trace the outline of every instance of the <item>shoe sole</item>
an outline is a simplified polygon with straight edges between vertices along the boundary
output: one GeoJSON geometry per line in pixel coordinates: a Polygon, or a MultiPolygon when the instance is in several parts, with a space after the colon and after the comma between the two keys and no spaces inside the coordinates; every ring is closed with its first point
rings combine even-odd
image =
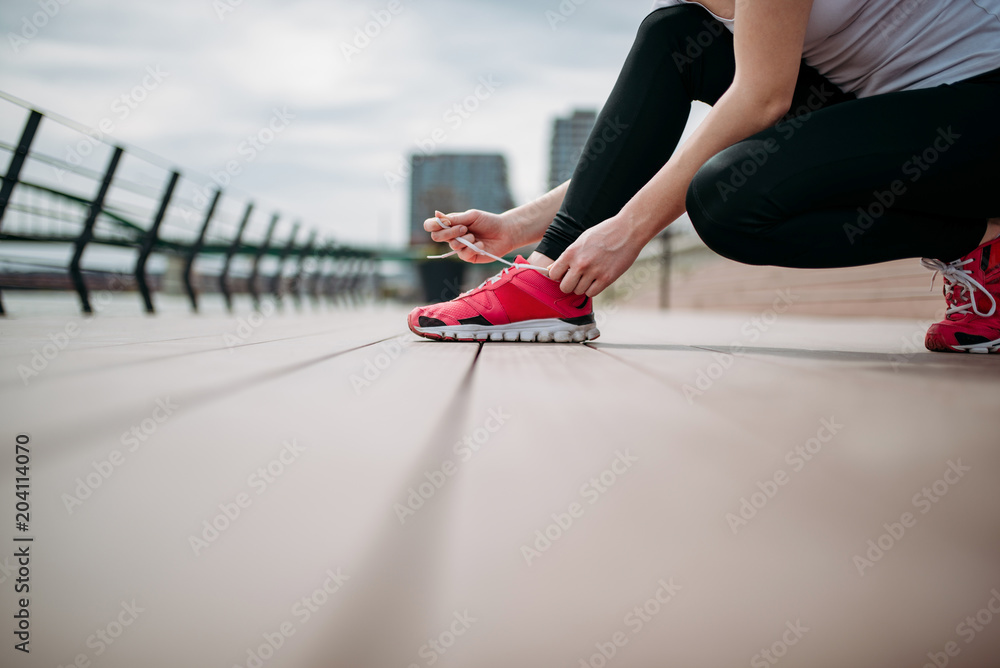
{"type": "Polygon", "coordinates": [[[957,352],[963,352],[975,354],[988,354],[1000,352],[1000,338],[994,341],[950,347],[957,352]]]}
{"type": "Polygon", "coordinates": [[[409,327],[415,334],[432,340],[471,342],[475,341],[561,343],[580,343],[596,339],[601,335],[595,323],[574,325],[558,319],[537,319],[502,325],[465,325],[430,327],[409,327]]]}
{"type": "Polygon", "coordinates": [[[1000,352],[1000,339],[992,341],[963,345],[948,345],[936,340],[925,342],[925,346],[932,352],[951,352],[975,354],[991,354],[1000,352]]]}

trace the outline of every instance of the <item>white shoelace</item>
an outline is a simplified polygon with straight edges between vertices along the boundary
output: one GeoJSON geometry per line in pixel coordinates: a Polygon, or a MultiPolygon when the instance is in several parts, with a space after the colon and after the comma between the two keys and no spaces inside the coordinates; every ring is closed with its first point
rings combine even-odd
{"type": "Polygon", "coordinates": [[[938,273],[940,274],[945,282],[946,291],[950,292],[956,285],[961,286],[963,299],[968,299],[968,303],[951,306],[946,311],[947,315],[968,311],[971,308],[975,314],[984,317],[991,317],[997,310],[997,302],[991,293],[980,283],[972,277],[972,271],[963,267],[975,260],[971,258],[945,263],[935,259],[924,258],[920,261],[925,268],[935,271],[931,284],[938,273]],[[991,308],[986,314],[979,310],[975,297],[976,289],[985,294],[991,303],[991,308]]]}
{"type": "MultiPolygon", "coordinates": [[[[548,268],[526,263],[513,263],[490,253],[480,248],[462,237],[455,239],[469,248],[478,254],[489,257],[508,266],[495,276],[489,278],[475,289],[481,288],[488,283],[494,283],[501,279],[508,270],[515,268],[530,268],[541,272],[547,274],[548,268]]],[[[428,259],[441,259],[449,257],[458,253],[455,249],[445,254],[437,255],[427,256],[428,259]]],[[[443,228],[451,228],[451,222],[444,218],[436,217],[436,219],[443,228]]]]}

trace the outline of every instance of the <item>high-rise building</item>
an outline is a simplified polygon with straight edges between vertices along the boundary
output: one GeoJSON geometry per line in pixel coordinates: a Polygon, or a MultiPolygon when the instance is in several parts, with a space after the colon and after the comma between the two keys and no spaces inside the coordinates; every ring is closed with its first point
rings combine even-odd
{"type": "Polygon", "coordinates": [[[596,122],[597,112],[592,110],[574,110],[571,116],[564,118],[557,118],[554,123],[551,147],[549,181],[549,190],[570,179],[583,151],[586,141],[596,122]]]}
{"type": "Polygon", "coordinates": [[[435,209],[445,212],[458,212],[473,208],[500,213],[514,206],[510,190],[505,156],[498,154],[435,154],[435,155],[411,155],[411,245],[419,245],[431,242],[430,235],[422,229],[425,218],[432,217],[435,209]]]}

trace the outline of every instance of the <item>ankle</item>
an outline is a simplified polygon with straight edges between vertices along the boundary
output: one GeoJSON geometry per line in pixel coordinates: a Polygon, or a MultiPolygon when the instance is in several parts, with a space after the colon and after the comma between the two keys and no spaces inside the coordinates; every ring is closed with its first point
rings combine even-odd
{"type": "Polygon", "coordinates": [[[1000,218],[993,218],[988,220],[985,236],[981,242],[981,245],[997,239],[1000,235],[1000,218]]]}
{"type": "MultiPolygon", "coordinates": [[[[536,251],[535,250],[527,259],[528,264],[547,268],[555,261],[536,251]]],[[[998,233],[1000,233],[1000,225],[998,225],[998,233]]]]}

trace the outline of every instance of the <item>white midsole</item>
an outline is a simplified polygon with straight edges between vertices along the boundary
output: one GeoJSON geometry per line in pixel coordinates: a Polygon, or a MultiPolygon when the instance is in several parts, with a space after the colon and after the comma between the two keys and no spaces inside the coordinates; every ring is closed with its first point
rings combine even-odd
{"type": "Polygon", "coordinates": [[[1000,339],[992,341],[973,344],[960,345],[952,346],[952,349],[963,352],[986,353],[1000,352],[1000,339]]]}
{"type": "Polygon", "coordinates": [[[417,327],[415,331],[451,338],[473,338],[481,340],[509,341],[578,342],[597,338],[599,331],[595,323],[576,325],[557,319],[537,319],[512,323],[488,326],[475,324],[428,327],[417,327]]]}

